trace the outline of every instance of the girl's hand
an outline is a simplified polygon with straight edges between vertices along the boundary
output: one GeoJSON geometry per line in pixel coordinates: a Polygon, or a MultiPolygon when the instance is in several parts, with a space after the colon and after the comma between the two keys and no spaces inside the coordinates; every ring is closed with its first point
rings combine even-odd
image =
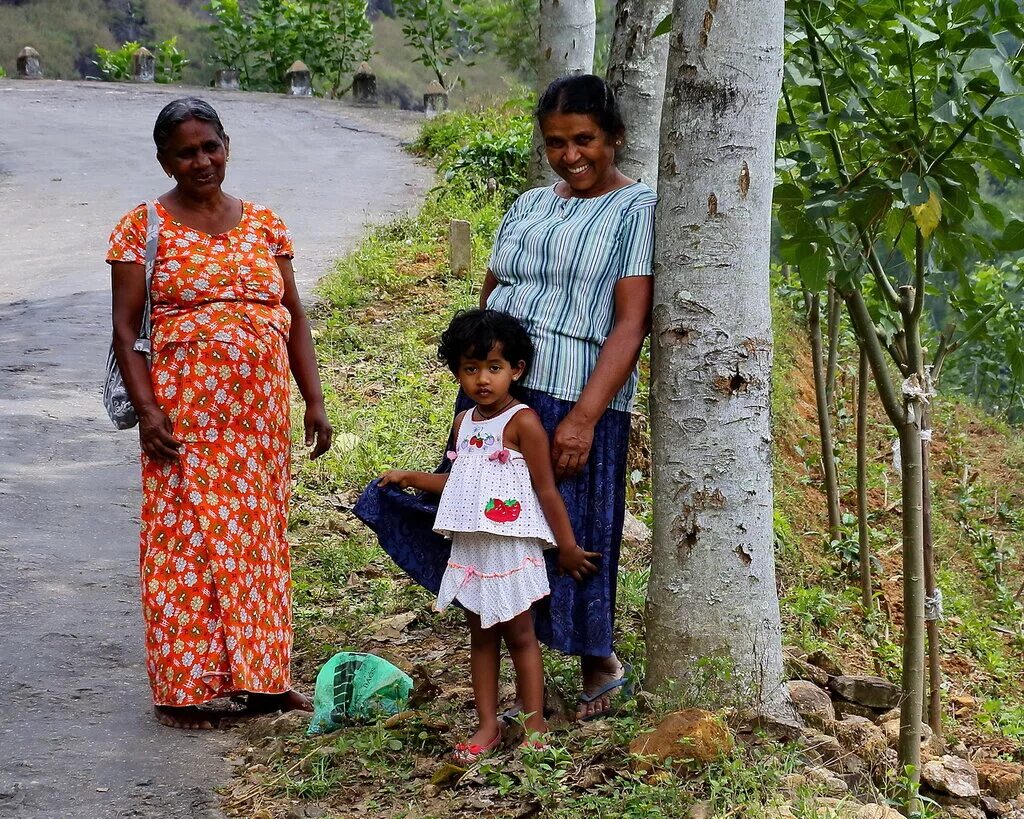
{"type": "Polygon", "coordinates": [[[169,417],[158,408],[154,408],[139,413],[139,431],[141,447],[147,456],[159,462],[168,463],[173,462],[181,455],[183,448],[182,443],[173,437],[173,427],[169,417]]]}
{"type": "Polygon", "coordinates": [[[383,487],[392,484],[396,485],[403,489],[413,487],[413,477],[416,473],[411,471],[399,470],[390,470],[382,476],[377,485],[383,487]]]}
{"type": "Polygon", "coordinates": [[[311,447],[310,458],[315,460],[330,449],[333,432],[332,426],[329,421],[323,402],[306,405],[304,417],[305,445],[311,447]]]}
{"type": "Polygon", "coordinates": [[[570,412],[556,428],[552,443],[552,462],[555,478],[559,480],[573,477],[581,472],[588,461],[594,437],[594,425],[577,419],[570,412]]]}
{"type": "Polygon", "coordinates": [[[568,573],[578,582],[582,581],[586,576],[596,573],[599,569],[590,561],[602,558],[601,553],[585,551],[577,545],[566,548],[559,548],[559,565],[562,573],[568,573]]]}

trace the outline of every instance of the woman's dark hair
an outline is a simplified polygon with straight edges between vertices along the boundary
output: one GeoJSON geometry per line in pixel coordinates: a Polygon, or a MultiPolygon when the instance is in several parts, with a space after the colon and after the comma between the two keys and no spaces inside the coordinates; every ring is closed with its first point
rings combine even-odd
{"type": "Polygon", "coordinates": [[[621,136],[625,131],[625,125],[613,91],[603,79],[591,74],[564,76],[553,81],[541,95],[534,113],[538,121],[542,123],[545,117],[553,113],[570,114],[587,114],[592,116],[604,132],[613,137],[621,136]]]}
{"type": "Polygon", "coordinates": [[[174,132],[183,123],[190,120],[197,120],[209,123],[213,126],[222,141],[226,141],[226,134],[219,116],[213,107],[205,101],[196,97],[183,97],[175,100],[167,104],[158,115],[154,128],[153,137],[158,153],[162,153],[174,132]]]}
{"type": "Polygon", "coordinates": [[[449,326],[442,334],[437,356],[456,374],[462,357],[484,360],[495,345],[500,343],[503,357],[514,365],[521,361],[525,364],[523,376],[529,371],[534,357],[534,346],[529,334],[520,322],[506,313],[487,309],[475,309],[457,312],[449,326]]]}

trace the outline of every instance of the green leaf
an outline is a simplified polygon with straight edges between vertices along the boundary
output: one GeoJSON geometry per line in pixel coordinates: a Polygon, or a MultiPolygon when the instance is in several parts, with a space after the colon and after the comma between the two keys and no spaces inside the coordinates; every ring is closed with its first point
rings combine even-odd
{"type": "Polygon", "coordinates": [[[990,59],[990,63],[995,74],[998,79],[1000,91],[1004,94],[1010,95],[1019,93],[1022,87],[1015,77],[1011,68],[1007,62],[1006,58],[1000,55],[993,55],[990,59]]]}
{"type": "Polygon", "coordinates": [[[1006,251],[1015,251],[1024,249],[1024,221],[1013,219],[1007,226],[1002,235],[996,242],[996,246],[1000,249],[1006,251]]]}
{"type": "Polygon", "coordinates": [[[830,266],[827,253],[811,244],[812,252],[798,261],[798,271],[803,288],[813,293],[823,291],[827,285],[830,266]]]}
{"type": "Polygon", "coordinates": [[[927,43],[935,41],[939,39],[939,34],[931,31],[915,23],[904,16],[897,13],[895,16],[904,26],[907,30],[917,38],[919,45],[923,45],[927,43]]]}
{"type": "Polygon", "coordinates": [[[921,205],[928,201],[930,192],[926,183],[918,175],[908,171],[901,176],[901,186],[903,193],[904,200],[907,205],[921,205]]]}
{"type": "Polygon", "coordinates": [[[655,28],[651,36],[654,37],[658,37],[671,32],[673,16],[671,12],[661,20],[655,28]]]}

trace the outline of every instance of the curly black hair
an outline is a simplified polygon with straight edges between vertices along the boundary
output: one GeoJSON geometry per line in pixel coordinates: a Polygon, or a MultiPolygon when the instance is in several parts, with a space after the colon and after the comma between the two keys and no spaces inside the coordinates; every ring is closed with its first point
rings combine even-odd
{"type": "Polygon", "coordinates": [[[453,373],[457,373],[461,357],[485,360],[495,344],[500,344],[503,357],[514,365],[521,361],[525,364],[523,376],[529,371],[534,357],[534,345],[524,326],[509,314],[489,309],[471,309],[457,312],[448,327],[441,335],[438,356],[453,373]]]}

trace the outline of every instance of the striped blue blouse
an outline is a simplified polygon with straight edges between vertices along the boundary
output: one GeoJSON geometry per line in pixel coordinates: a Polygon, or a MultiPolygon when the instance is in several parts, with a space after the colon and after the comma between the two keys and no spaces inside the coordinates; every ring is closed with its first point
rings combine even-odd
{"type": "MultiPolygon", "coordinates": [[[[640,181],[594,198],[561,198],[552,186],[532,189],[522,194],[506,213],[498,229],[489,265],[499,284],[488,298],[487,307],[511,314],[523,323],[537,347],[534,363],[523,385],[566,401],[577,401],[596,364],[597,358],[614,322],[614,289],[620,278],[652,275],[655,204],[658,198],[652,189],[640,181]]],[[[637,376],[636,369],[610,405],[611,409],[630,411],[635,395],[637,376]]]]}

